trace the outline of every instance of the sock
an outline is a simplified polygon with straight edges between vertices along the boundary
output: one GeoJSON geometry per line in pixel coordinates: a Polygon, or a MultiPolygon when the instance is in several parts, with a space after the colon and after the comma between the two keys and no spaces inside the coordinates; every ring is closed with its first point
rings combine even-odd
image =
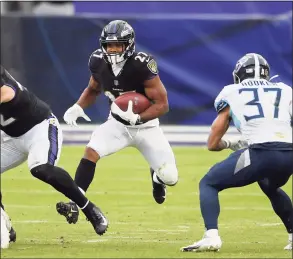
{"type": "Polygon", "coordinates": [[[85,192],[82,188],[78,187],[80,191],[81,191],[84,196],[85,194],[85,192]]]}
{"type": "Polygon", "coordinates": [[[207,235],[205,236],[212,237],[219,236],[218,231],[218,229],[210,229],[208,230],[207,230],[205,234],[207,235]]]}
{"type": "Polygon", "coordinates": [[[83,210],[88,206],[89,202],[89,199],[86,204],[82,207],[79,209],[83,210]]]}
{"type": "Polygon", "coordinates": [[[203,178],[200,183],[199,187],[200,191],[200,204],[201,212],[207,231],[213,229],[218,229],[218,219],[220,212],[220,207],[218,193],[220,192],[215,188],[211,186],[204,180],[206,178],[203,178]]]}
{"type": "Polygon", "coordinates": [[[82,158],[76,171],[75,178],[74,180],[77,185],[85,192],[86,192],[94,177],[96,165],[97,164],[93,162],[84,158],[82,158]]]}
{"type": "MultiPolygon", "coordinates": [[[[83,195],[85,196],[85,191],[83,190],[79,187],[78,188],[83,195]]],[[[73,202],[71,199],[70,202],[73,202]]],[[[83,209],[83,208],[79,208],[82,209],[83,209]]],[[[85,204],[84,208],[85,206],[86,206],[85,204]]],[[[87,204],[88,204],[88,203],[87,202],[87,204]]],[[[79,206],[78,205],[78,207],[79,207],[79,206]]]]}
{"type": "Polygon", "coordinates": [[[84,207],[88,200],[82,193],[79,189],[78,187],[69,174],[63,169],[62,168],[47,164],[46,164],[35,167],[31,171],[32,175],[44,182],[50,185],[58,191],[62,193],[67,197],[73,201],[80,207],[84,207]]]}

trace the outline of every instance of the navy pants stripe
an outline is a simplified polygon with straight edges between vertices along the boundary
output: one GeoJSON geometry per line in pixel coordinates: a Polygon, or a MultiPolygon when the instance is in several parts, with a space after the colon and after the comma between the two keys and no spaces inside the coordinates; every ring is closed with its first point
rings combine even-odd
{"type": "Polygon", "coordinates": [[[49,142],[50,142],[50,146],[48,154],[48,164],[55,165],[55,162],[57,158],[58,154],[58,129],[55,125],[49,124],[48,134],[49,142]]]}

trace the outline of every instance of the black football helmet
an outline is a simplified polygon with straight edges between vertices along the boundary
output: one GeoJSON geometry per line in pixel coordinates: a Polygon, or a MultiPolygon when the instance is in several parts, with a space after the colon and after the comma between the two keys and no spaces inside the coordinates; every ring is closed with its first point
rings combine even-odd
{"type": "Polygon", "coordinates": [[[232,74],[233,74],[233,79],[235,84],[237,84],[248,78],[260,79],[264,79],[269,80],[270,76],[270,67],[268,63],[265,58],[264,59],[261,55],[254,53],[249,53],[247,54],[237,61],[235,68],[232,74]]]}
{"type": "Polygon", "coordinates": [[[100,39],[100,44],[103,55],[105,61],[109,63],[114,64],[120,63],[132,56],[135,50],[135,34],[133,28],[126,22],[122,20],[115,20],[107,24],[102,31],[100,39]],[[123,43],[124,47],[123,52],[119,53],[107,53],[107,44],[112,42],[123,43]]]}

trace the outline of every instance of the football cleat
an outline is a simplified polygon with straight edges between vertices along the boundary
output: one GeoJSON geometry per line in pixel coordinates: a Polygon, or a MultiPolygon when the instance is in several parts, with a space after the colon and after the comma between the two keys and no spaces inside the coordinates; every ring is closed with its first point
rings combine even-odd
{"type": "Polygon", "coordinates": [[[159,184],[153,181],[153,176],[154,172],[152,169],[150,170],[151,174],[153,190],[153,197],[155,201],[159,204],[165,203],[164,202],[166,198],[166,192],[167,194],[166,186],[163,184],[159,184]]]}
{"type": "Polygon", "coordinates": [[[106,218],[100,209],[92,203],[90,201],[89,203],[85,209],[83,209],[83,211],[86,216],[88,221],[90,221],[95,230],[95,232],[99,235],[103,235],[107,230],[108,226],[108,222],[106,218]]]}
{"type": "Polygon", "coordinates": [[[218,252],[220,249],[222,245],[222,240],[221,242],[220,236],[217,236],[209,237],[205,235],[200,241],[194,243],[194,244],[184,247],[183,246],[180,250],[183,252],[202,252],[211,251],[218,252]]]}
{"type": "Polygon", "coordinates": [[[292,240],[289,240],[288,245],[284,247],[284,250],[292,250],[292,240]]]}
{"type": "Polygon", "coordinates": [[[292,250],[292,242],[291,242],[286,246],[285,245],[284,250],[292,250]]]}
{"type": "Polygon", "coordinates": [[[9,242],[15,242],[16,240],[16,233],[12,226],[11,221],[7,213],[1,208],[1,215],[3,218],[5,222],[6,227],[9,234],[9,242]]]}
{"type": "Polygon", "coordinates": [[[153,196],[155,200],[155,201],[159,204],[165,203],[164,202],[166,198],[166,186],[163,184],[158,184],[154,182],[153,183],[153,196]]]}
{"type": "Polygon", "coordinates": [[[7,226],[6,217],[4,210],[1,207],[1,236],[0,241],[1,245],[1,249],[5,249],[9,248],[9,230],[7,226]]]}
{"type": "Polygon", "coordinates": [[[73,202],[67,202],[69,203],[62,202],[60,202],[56,204],[56,209],[59,214],[65,216],[66,219],[69,224],[76,224],[78,220],[79,214],[79,210],[77,205],[73,202]]]}

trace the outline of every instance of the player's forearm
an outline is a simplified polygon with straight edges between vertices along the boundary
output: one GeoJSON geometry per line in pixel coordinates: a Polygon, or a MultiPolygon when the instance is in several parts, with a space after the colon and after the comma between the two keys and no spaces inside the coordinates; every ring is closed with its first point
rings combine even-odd
{"type": "Polygon", "coordinates": [[[221,139],[219,142],[208,142],[208,150],[211,151],[221,151],[228,148],[228,143],[224,140],[221,139]]]}
{"type": "Polygon", "coordinates": [[[84,109],[90,106],[95,102],[97,97],[100,93],[88,87],[83,91],[83,93],[82,94],[77,102],[77,103],[80,107],[84,109]]]}
{"type": "Polygon", "coordinates": [[[143,123],[144,122],[157,118],[158,118],[163,115],[167,113],[169,111],[169,107],[168,103],[156,103],[152,105],[151,105],[148,109],[140,114],[140,119],[143,123]]]}

